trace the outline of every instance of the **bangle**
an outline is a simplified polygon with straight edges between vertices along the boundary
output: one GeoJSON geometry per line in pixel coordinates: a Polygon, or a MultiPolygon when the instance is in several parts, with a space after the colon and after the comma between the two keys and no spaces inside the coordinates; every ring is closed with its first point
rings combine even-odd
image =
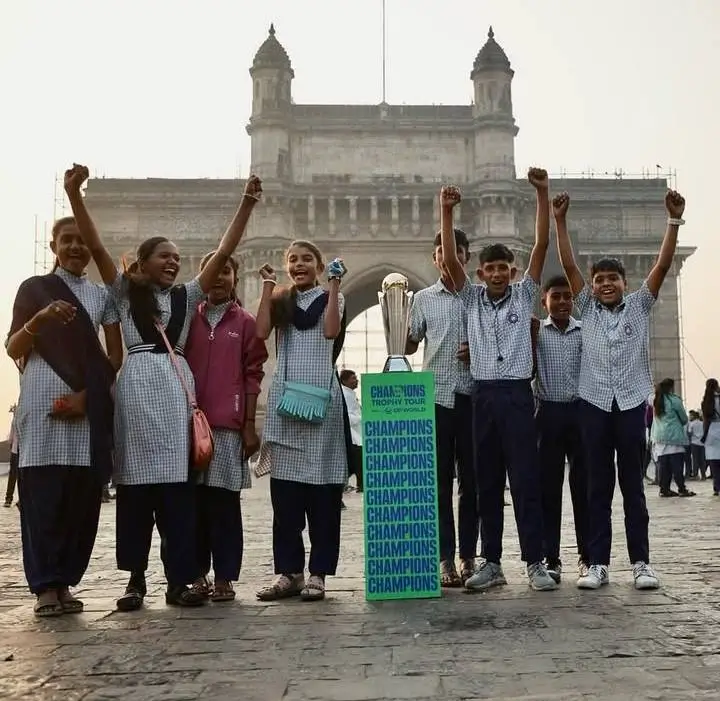
{"type": "Polygon", "coordinates": [[[22,328],[24,332],[30,336],[34,337],[38,335],[38,334],[34,332],[29,329],[28,322],[26,322],[23,326],[22,328]]]}
{"type": "Polygon", "coordinates": [[[684,219],[680,218],[668,218],[667,223],[670,226],[678,226],[678,227],[683,225],[686,223],[684,219]]]}
{"type": "Polygon", "coordinates": [[[270,279],[263,279],[263,285],[268,284],[274,286],[278,283],[274,280],[270,279]]]}
{"type": "Polygon", "coordinates": [[[245,197],[255,201],[257,202],[258,201],[261,199],[260,196],[254,195],[247,193],[243,193],[243,197],[245,198],[245,197]]]}

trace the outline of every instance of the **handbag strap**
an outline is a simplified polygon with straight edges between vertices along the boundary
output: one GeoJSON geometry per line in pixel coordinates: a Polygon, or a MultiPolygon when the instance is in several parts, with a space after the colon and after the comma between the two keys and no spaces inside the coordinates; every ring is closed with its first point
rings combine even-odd
{"type": "Polygon", "coordinates": [[[161,324],[156,321],[155,325],[166,347],[173,366],[187,397],[188,403],[193,410],[197,409],[197,405],[196,398],[193,392],[189,387],[186,381],[174,351],[170,344],[164,329],[161,324]]]}

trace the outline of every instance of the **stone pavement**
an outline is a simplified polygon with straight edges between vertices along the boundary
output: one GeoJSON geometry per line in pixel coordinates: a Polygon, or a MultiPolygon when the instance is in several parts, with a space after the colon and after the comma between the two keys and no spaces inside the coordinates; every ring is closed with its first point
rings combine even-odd
{"type": "Polygon", "coordinates": [[[272,573],[268,484],[266,477],[243,497],[247,548],[238,602],[192,610],[167,609],[163,603],[163,585],[155,556],[148,609],[134,614],[113,613],[113,600],[126,584],[114,565],[114,504],[105,505],[94,558],[80,592],[87,606],[83,616],[35,621],[21,568],[17,509],[0,509],[0,699],[95,701],[125,698],[140,701],[240,700],[247,701],[349,701],[405,699],[449,701],[484,699],[575,701],[595,699],[720,699],[720,572],[718,536],[720,500],[711,497],[710,482],[690,483],[700,493],[693,499],[659,499],[655,487],[648,487],[654,560],[664,586],[660,592],[634,592],[625,556],[620,501],[616,502],[615,553],[610,586],[598,592],[579,592],[574,586],[570,509],[567,503],[564,537],[567,580],[556,593],[529,592],[519,560],[511,508],[506,509],[505,569],[510,585],[490,593],[470,595],[455,590],[434,601],[371,603],[364,602],[361,496],[348,496],[339,576],[329,580],[329,598],[315,605],[294,600],[267,605],[255,601],[254,592],[272,573]]]}

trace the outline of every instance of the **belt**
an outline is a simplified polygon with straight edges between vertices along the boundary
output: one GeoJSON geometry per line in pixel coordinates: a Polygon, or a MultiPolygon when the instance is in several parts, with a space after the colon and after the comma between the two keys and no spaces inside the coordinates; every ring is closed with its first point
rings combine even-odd
{"type": "MultiPolygon", "coordinates": [[[[164,347],[159,347],[155,344],[140,344],[132,347],[128,348],[127,353],[128,355],[140,353],[144,353],[167,354],[167,349],[164,347]]],[[[175,347],[173,350],[176,355],[184,357],[184,349],[180,347],[175,347]]]]}

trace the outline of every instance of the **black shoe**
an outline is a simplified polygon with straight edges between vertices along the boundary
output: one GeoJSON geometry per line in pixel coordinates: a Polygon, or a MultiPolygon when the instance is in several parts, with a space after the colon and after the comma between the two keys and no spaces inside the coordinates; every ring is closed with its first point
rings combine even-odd
{"type": "Polygon", "coordinates": [[[169,586],[165,596],[166,605],[185,607],[196,607],[204,605],[207,600],[203,595],[184,585],[173,587],[169,586]]]}
{"type": "Polygon", "coordinates": [[[661,490],[659,494],[660,497],[666,497],[664,498],[674,497],[678,497],[678,493],[671,490],[661,490]]]}
{"type": "Polygon", "coordinates": [[[143,605],[145,596],[147,592],[147,588],[144,574],[132,574],[124,594],[116,602],[117,610],[121,612],[129,612],[139,610],[143,605]]]}

